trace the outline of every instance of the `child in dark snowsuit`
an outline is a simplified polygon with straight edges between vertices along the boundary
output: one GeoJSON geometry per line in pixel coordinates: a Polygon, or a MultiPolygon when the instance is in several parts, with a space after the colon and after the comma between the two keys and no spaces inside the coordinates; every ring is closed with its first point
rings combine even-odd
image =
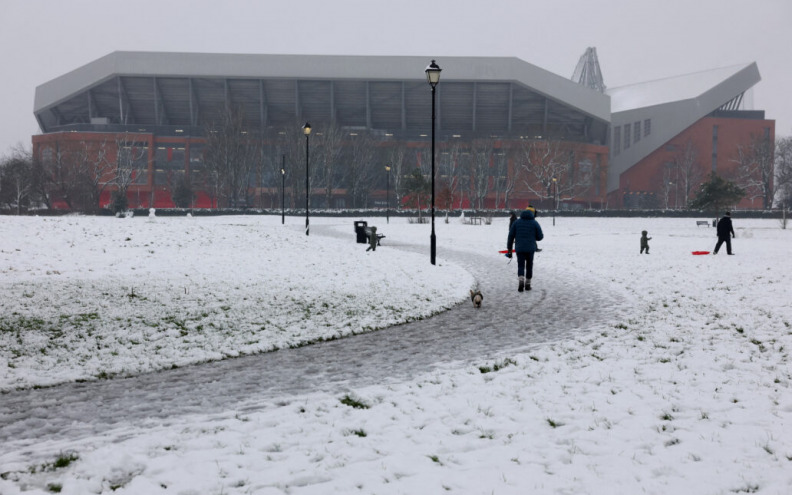
{"type": "Polygon", "coordinates": [[[652,238],[647,237],[648,233],[646,230],[642,231],[642,236],[640,240],[640,254],[643,254],[645,249],[647,255],[648,253],[649,255],[649,245],[648,241],[652,239],[652,238]]]}

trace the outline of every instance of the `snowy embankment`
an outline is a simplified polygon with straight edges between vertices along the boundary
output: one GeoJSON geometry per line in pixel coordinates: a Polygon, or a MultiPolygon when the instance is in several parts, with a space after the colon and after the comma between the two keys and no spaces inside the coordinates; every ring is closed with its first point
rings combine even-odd
{"type": "MultiPolygon", "coordinates": [[[[528,305],[542,289],[542,281],[561,273],[599,280],[603,291],[618,291],[627,302],[612,321],[586,329],[575,339],[537,346],[529,352],[507,354],[497,361],[448,365],[444,369],[403,384],[365,387],[341,398],[320,393],[262,402],[254,412],[229,411],[222,417],[186,417],[177,425],[151,425],[150,429],[129,432],[127,440],[111,443],[99,437],[78,444],[58,443],[66,466],[13,464],[0,482],[0,492],[42,494],[55,488],[67,494],[98,493],[158,494],[177,493],[245,494],[410,493],[519,494],[527,493],[792,494],[792,372],[788,355],[792,346],[792,232],[769,220],[735,220],[734,256],[692,256],[691,251],[713,249],[714,229],[696,227],[693,219],[562,219],[539,218],[547,235],[537,259],[534,291],[520,295],[528,305]],[[640,230],[649,230],[651,255],[638,255],[640,230]]],[[[438,225],[438,257],[449,247],[491,255],[505,243],[505,218],[488,226],[438,225]]],[[[427,229],[391,221],[387,239],[428,243],[427,229]]],[[[129,275],[145,268],[145,245],[121,272],[129,275]]],[[[397,275],[413,281],[427,256],[397,275]]],[[[516,287],[512,263],[508,275],[491,274],[516,287]]],[[[515,324],[530,325],[515,307],[515,324]]],[[[466,292],[468,284],[456,280],[449,286],[466,292]]],[[[291,280],[294,293],[309,287],[291,280]]],[[[81,238],[81,228],[71,229],[69,236],[81,238]]],[[[485,307],[502,303],[485,297],[485,307]]],[[[8,256],[9,244],[3,240],[3,256],[8,256]]],[[[36,266],[45,280],[47,266],[36,266]]],[[[86,267],[101,259],[97,251],[86,267]]]]}
{"type": "Polygon", "coordinates": [[[5,217],[0,225],[0,282],[4,296],[0,303],[0,391],[131,374],[295,346],[381,328],[434,314],[460,302],[474,282],[470,274],[451,264],[430,268],[424,257],[381,248],[373,254],[355,243],[350,219],[348,241],[306,236],[293,219],[284,227],[276,217],[166,217],[119,219],[103,217],[23,218],[5,217]]]}

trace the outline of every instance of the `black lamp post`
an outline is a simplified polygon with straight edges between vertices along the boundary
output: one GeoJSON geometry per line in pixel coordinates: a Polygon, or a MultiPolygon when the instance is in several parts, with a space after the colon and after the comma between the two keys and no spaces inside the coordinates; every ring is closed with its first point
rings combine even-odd
{"type": "Polygon", "coordinates": [[[303,127],[303,131],[306,138],[306,182],[305,186],[306,188],[306,211],[305,232],[308,237],[309,234],[309,199],[310,195],[309,176],[309,138],[311,131],[311,126],[307,121],[303,127]]]}
{"type": "Polygon", "coordinates": [[[281,170],[282,178],[282,202],[281,200],[282,206],[282,224],[285,224],[285,153],[282,157],[282,166],[281,170]]]}
{"type": "Polygon", "coordinates": [[[389,223],[389,210],[390,206],[389,197],[389,180],[391,167],[390,166],[386,166],[385,168],[386,172],[386,223],[390,224],[389,223]]]}
{"type": "Polygon", "coordinates": [[[558,191],[557,182],[556,176],[552,178],[553,184],[553,226],[555,226],[555,220],[557,205],[557,195],[558,191]]]}
{"type": "Polygon", "coordinates": [[[435,223],[435,114],[436,87],[439,82],[441,69],[433,59],[430,64],[425,70],[427,80],[432,89],[432,106],[431,123],[432,127],[431,140],[431,225],[430,248],[430,263],[436,265],[436,246],[435,223]]]}

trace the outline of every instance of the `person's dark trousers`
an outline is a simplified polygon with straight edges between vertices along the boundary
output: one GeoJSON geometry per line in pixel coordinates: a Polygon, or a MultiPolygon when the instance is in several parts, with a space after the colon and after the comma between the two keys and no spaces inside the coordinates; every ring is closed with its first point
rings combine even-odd
{"type": "Polygon", "coordinates": [[[532,279],[533,263],[535,253],[532,251],[528,252],[517,252],[518,276],[525,276],[527,282],[532,279]]]}
{"type": "Polygon", "coordinates": [[[728,254],[732,254],[731,242],[731,238],[728,236],[724,237],[719,237],[714,250],[714,254],[717,254],[720,248],[724,242],[726,243],[727,253],[728,254]]]}

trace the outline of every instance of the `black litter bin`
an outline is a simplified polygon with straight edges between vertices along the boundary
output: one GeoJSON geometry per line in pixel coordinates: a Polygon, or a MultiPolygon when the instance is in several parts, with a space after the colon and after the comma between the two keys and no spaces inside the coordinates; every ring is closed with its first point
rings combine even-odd
{"type": "Polygon", "coordinates": [[[357,243],[362,243],[364,244],[368,242],[365,230],[367,226],[367,221],[354,221],[354,228],[355,230],[357,243]]]}

